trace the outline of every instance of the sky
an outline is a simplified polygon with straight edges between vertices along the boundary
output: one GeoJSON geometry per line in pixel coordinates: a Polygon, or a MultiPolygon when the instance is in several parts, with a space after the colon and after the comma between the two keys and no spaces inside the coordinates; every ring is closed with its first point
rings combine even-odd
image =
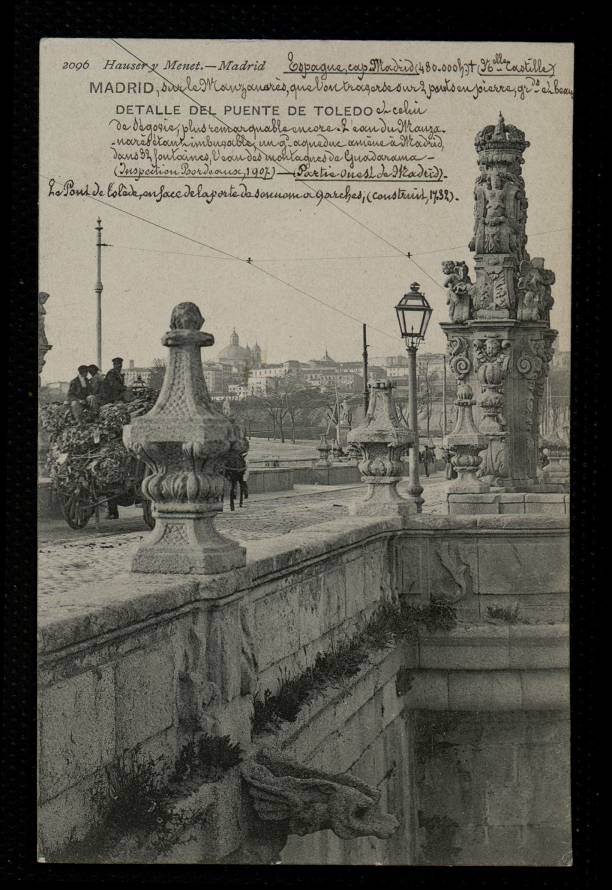
{"type": "MultiPolygon", "coordinates": [[[[527,229],[531,256],[543,256],[556,275],[551,325],[560,330],[560,349],[569,349],[571,261],[571,104],[567,97],[512,99],[439,96],[431,99],[431,115],[445,123],[448,147],[441,158],[450,182],[460,201],[428,208],[415,202],[386,202],[337,208],[324,201],[320,206],[288,201],[229,201],[210,204],[127,200],[104,207],[89,198],[48,198],[48,179],[109,180],[109,122],[117,97],[91,97],[85,89],[90,76],[61,70],[60,60],[80,56],[72,43],[56,40],[42,42],[41,93],[39,289],[48,292],[46,332],[53,349],[47,354],[42,383],[72,378],[78,364],[95,362],[96,218],[102,218],[104,240],[112,246],[103,249],[103,370],[117,354],[144,367],[166,352],[160,343],[174,305],[188,299],[198,304],[206,320],[203,329],[215,335],[216,345],[203,351],[204,360],[214,360],[236,327],[241,344],[259,342],[266,362],[321,357],[326,348],[337,361],[360,358],[363,321],[367,323],[371,356],[394,355],[403,351],[393,307],[414,281],[419,282],[434,310],[423,351],[443,352],[446,342],[438,322],[447,320],[442,259],[466,260],[474,270],[468,244],[473,230],[473,184],[478,172],[473,142],[475,133],[503,113],[506,120],[524,130],[529,141],[523,172],[529,204],[527,229]],[[193,241],[208,244],[255,263],[317,299],[299,293],[247,263],[221,255],[193,241]],[[419,268],[399,251],[410,251],[419,268]],[[144,219],[122,213],[118,206],[144,219]]],[[[185,54],[181,41],[139,41],[126,38],[123,42],[148,58],[185,54]]],[[[109,40],[87,41],[87,55],[92,65],[120,53],[109,40]]],[[[571,46],[548,44],[545,48],[571,83],[571,46]]],[[[251,42],[232,46],[234,56],[257,55],[251,42]]],[[[462,45],[446,45],[447,54],[461,53],[462,45]]],[[[400,44],[404,52],[414,51],[415,44],[400,44]]],[[[261,53],[272,50],[257,43],[261,53]]]]}

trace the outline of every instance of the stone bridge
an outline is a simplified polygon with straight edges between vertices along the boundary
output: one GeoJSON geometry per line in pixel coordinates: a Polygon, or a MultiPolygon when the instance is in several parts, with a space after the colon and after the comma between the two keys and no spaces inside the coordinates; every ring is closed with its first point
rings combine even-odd
{"type": "MultiPolygon", "coordinates": [[[[172,805],[182,816],[180,827],[163,847],[147,844],[147,833],[128,827],[102,861],[236,862],[257,860],[293,863],[567,864],[570,860],[568,634],[568,517],[523,512],[515,515],[348,517],[249,545],[246,565],[223,574],[205,576],[124,574],[62,594],[39,626],[40,709],[39,726],[40,848],[47,861],[70,861],[104,811],[118,764],[152,764],[156,783],[163,790],[183,752],[200,739],[226,737],[240,748],[239,761],[202,781],[173,781],[172,805]],[[258,841],[246,767],[259,750],[270,747],[304,766],[328,774],[351,776],[379,792],[378,808],[399,823],[390,837],[340,835],[302,813],[301,830],[288,830],[286,817],[276,844],[258,841]],[[387,603],[425,610],[440,599],[457,610],[453,627],[430,627],[417,621],[413,634],[378,636],[345,671],[341,661],[387,603]],[[290,712],[265,723],[265,705],[283,704],[298,679],[311,676],[313,685],[290,712]],[[319,654],[327,654],[328,682],[315,682],[319,654]]],[[[310,813],[299,793],[293,806],[310,813]]]]}

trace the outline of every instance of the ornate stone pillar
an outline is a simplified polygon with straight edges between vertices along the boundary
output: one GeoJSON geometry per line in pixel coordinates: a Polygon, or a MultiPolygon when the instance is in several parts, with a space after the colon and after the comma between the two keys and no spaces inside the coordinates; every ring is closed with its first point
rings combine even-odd
{"type": "Polygon", "coordinates": [[[124,444],[148,465],[150,473],[143,482],[143,492],[156,506],[156,526],[134,555],[132,570],[138,572],[163,573],[219,573],[244,565],[246,560],[245,548],[220,534],[214,527],[215,516],[223,509],[224,476],[222,469],[232,450],[244,451],[244,440],[236,425],[219,410],[211,400],[203,376],[200,349],[214,344],[214,336],[200,331],[204,320],[196,304],[187,302],[176,305],[172,312],[170,328],[160,342],[170,350],[163,384],[157,402],[148,414],[136,418],[124,428],[124,444]]]}
{"type": "Polygon", "coordinates": [[[482,462],[480,452],[488,446],[488,440],[486,436],[478,431],[474,422],[473,413],[474,398],[472,388],[468,384],[460,383],[457,388],[457,397],[455,401],[458,410],[456,426],[451,434],[446,437],[446,445],[454,451],[452,462],[458,474],[458,479],[451,483],[450,490],[460,492],[471,493],[485,492],[489,490],[489,485],[475,476],[482,462]]]}
{"type": "Polygon", "coordinates": [[[510,491],[526,491],[536,487],[539,420],[542,396],[556,332],[550,328],[550,311],[554,302],[551,295],[554,273],[546,269],[542,258],[531,259],[526,249],[527,200],[521,171],[524,151],[529,145],[523,132],[505,122],[500,114],[497,124],[486,127],[476,135],[475,144],[480,172],[475,184],[474,233],[469,246],[474,253],[475,283],[471,279],[464,261],[445,261],[442,265],[446,280],[450,321],[441,325],[448,339],[449,363],[459,382],[465,382],[480,394],[475,411],[477,427],[489,442],[477,474],[498,488],[510,491]]]}
{"type": "Polygon", "coordinates": [[[361,473],[362,482],[367,483],[368,489],[365,500],[351,504],[350,513],[354,515],[378,515],[417,512],[415,503],[400,496],[397,490],[397,484],[401,480],[404,467],[400,458],[414,441],[413,432],[400,420],[392,394],[392,382],[385,380],[368,383],[370,393],[368,410],[362,424],[349,432],[347,441],[359,447],[362,457],[358,465],[361,473]]]}

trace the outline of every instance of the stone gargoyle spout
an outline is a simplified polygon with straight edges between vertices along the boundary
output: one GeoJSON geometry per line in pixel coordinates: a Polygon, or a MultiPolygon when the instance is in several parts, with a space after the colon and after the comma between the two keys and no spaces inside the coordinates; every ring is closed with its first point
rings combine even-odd
{"type": "Polygon", "coordinates": [[[257,815],[262,822],[282,824],[287,834],[305,835],[329,828],[342,840],[371,835],[383,839],[391,837],[399,827],[398,820],[392,815],[383,812],[379,809],[380,791],[349,775],[333,775],[305,767],[272,748],[263,748],[255,757],[242,764],[241,773],[246,783],[257,815]]]}

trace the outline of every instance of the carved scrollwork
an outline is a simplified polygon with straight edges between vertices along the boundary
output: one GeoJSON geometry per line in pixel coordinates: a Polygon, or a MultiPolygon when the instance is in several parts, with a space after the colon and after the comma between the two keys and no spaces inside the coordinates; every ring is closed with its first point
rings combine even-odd
{"type": "Polygon", "coordinates": [[[537,375],[541,368],[541,360],[532,353],[524,351],[517,357],[516,366],[518,373],[525,377],[531,377],[537,375]]]}
{"type": "Polygon", "coordinates": [[[449,366],[456,378],[460,381],[470,373],[472,367],[468,351],[468,343],[466,339],[462,337],[450,337],[448,343],[449,366]]]}

